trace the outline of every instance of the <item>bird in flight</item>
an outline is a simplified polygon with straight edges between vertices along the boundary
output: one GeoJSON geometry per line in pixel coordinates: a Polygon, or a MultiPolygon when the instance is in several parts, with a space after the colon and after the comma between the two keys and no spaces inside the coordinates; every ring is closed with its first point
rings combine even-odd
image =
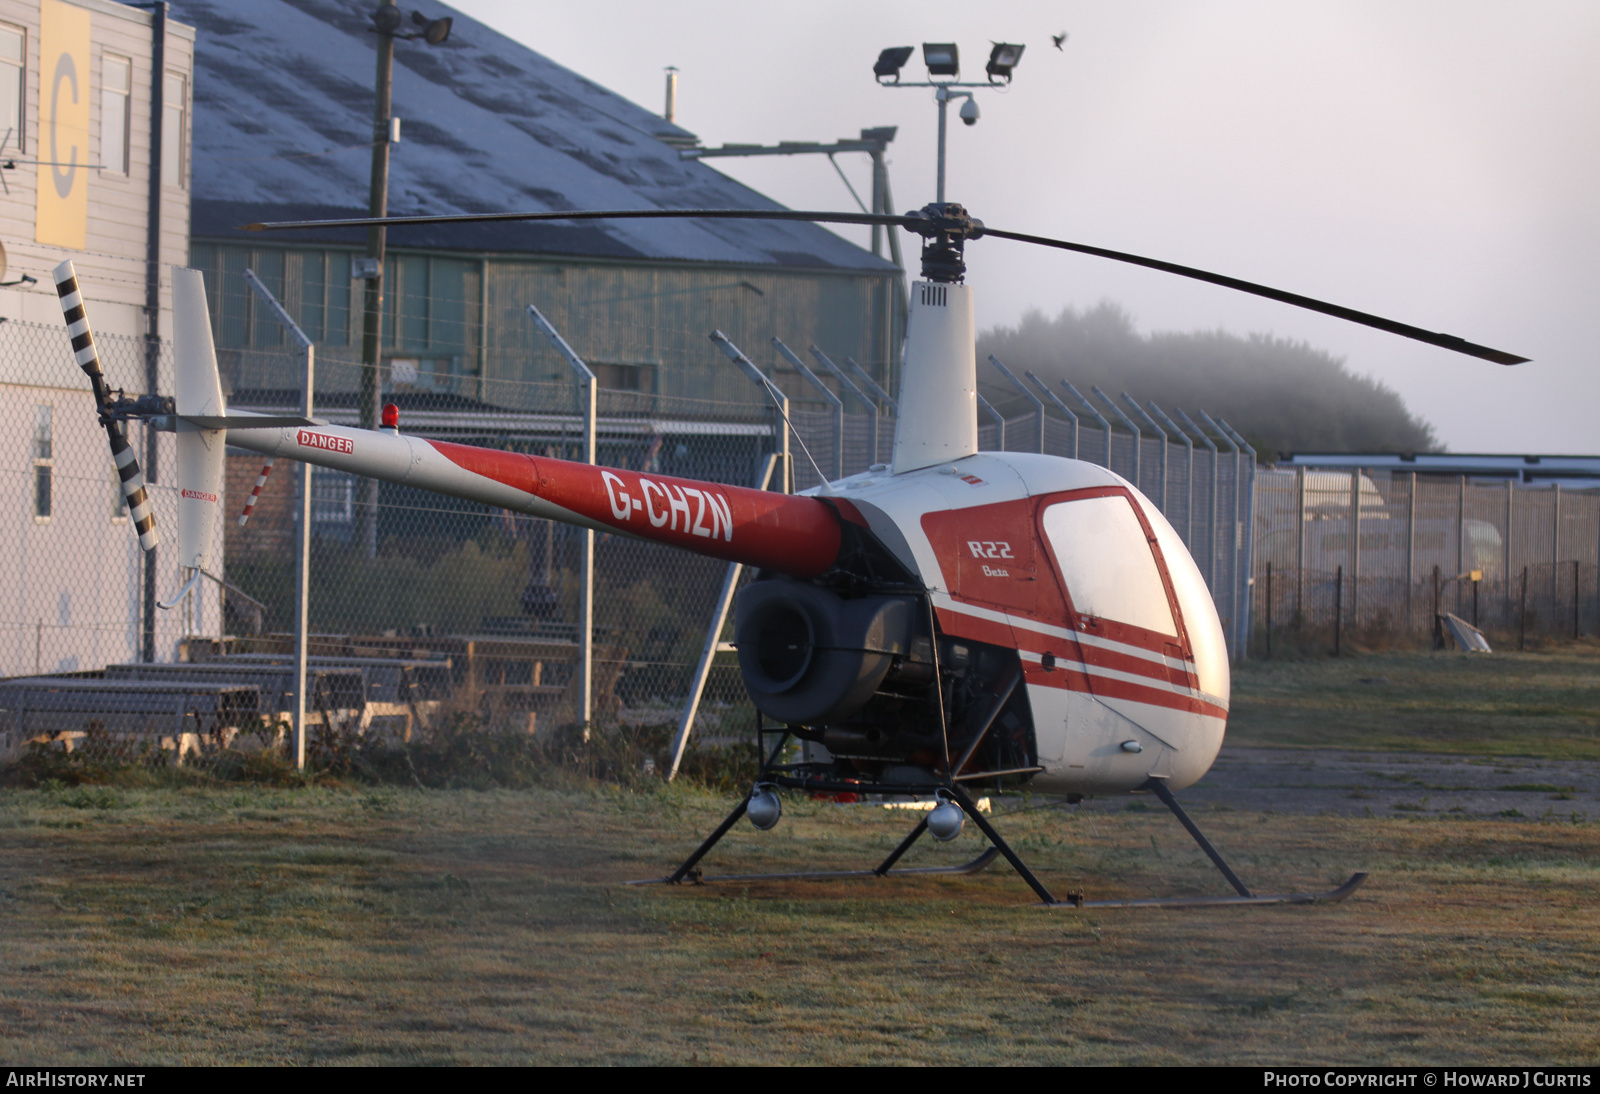
{"type": "Polygon", "coordinates": [[[1052,35],[1051,39],[1056,49],[1064,52],[1064,42],[1068,39],[1069,35],[1064,29],[1062,32],[1056,35],[1052,35]]]}

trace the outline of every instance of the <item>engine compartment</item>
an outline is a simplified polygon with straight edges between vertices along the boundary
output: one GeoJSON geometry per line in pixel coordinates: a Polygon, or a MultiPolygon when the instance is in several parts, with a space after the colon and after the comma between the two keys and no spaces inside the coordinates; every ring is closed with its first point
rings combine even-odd
{"type": "MultiPolygon", "coordinates": [[[[853,581],[827,583],[764,575],[739,593],[735,609],[736,644],[745,685],[760,713],[788,727],[795,737],[813,744],[808,753],[818,774],[910,783],[926,781],[929,775],[1011,772],[1036,766],[1037,754],[1032,716],[1017,650],[939,634],[926,592],[853,581]]],[[[1005,781],[1024,781],[1027,775],[1010,775],[1005,781]]]]}

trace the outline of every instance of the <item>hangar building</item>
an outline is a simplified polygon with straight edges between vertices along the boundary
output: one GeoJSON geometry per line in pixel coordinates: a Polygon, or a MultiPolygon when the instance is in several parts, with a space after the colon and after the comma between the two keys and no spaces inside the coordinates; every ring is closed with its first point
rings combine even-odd
{"type": "MultiPolygon", "coordinates": [[[[604,388],[636,392],[645,406],[676,398],[752,403],[759,393],[715,353],[706,336],[715,328],[750,348],[778,337],[852,356],[887,385],[900,334],[891,315],[896,267],[818,226],[769,222],[625,221],[392,229],[389,234],[382,350],[389,390],[433,393],[506,409],[566,408],[567,368],[536,333],[524,310],[535,303],[594,367],[604,388]]],[[[239,231],[249,221],[364,216],[369,188],[375,53],[371,0],[174,0],[174,15],[197,28],[191,261],[209,274],[217,339],[237,393],[294,388],[299,376],[276,350],[284,336],[246,291],[242,271],[253,267],[318,342],[319,362],[354,362],[360,357],[361,283],[350,280],[351,259],[364,253],[365,232],[259,234],[239,231]]],[[[432,4],[425,14],[455,19],[448,41],[434,48],[416,40],[396,43],[393,94],[402,140],[391,148],[390,214],[596,208],[780,208],[775,202],[679,153],[695,136],[466,16],[432,4]]],[[[356,371],[347,367],[318,384],[355,390],[356,371]]]]}

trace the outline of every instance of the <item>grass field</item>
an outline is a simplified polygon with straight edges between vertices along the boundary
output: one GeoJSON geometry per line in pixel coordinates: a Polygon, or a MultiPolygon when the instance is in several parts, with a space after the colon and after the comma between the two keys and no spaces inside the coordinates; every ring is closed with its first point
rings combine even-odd
{"type": "Polygon", "coordinates": [[[1234,701],[1229,724],[1229,742],[1280,747],[1322,747],[1529,756],[1554,759],[1600,759],[1600,643],[1584,641],[1527,653],[1396,652],[1294,661],[1252,661],[1235,669],[1234,701]]]}
{"type": "MultiPolygon", "coordinates": [[[[1075,1063],[1284,1062],[1597,1063],[1600,998],[1600,825],[1299,817],[1213,812],[1202,823],[1257,890],[1323,888],[1360,867],[1375,877],[1351,902],[1335,907],[1090,912],[1043,910],[1004,866],[967,879],[626,888],[621,880],[660,873],[721,816],[726,800],[679,789],[650,794],[580,786],[520,792],[10,790],[0,800],[0,1047],[10,1063],[679,1063],[780,1062],[1075,1063]]],[[[998,820],[1056,889],[1084,885],[1095,896],[1222,891],[1220,882],[1169,816],[1148,810],[1102,815],[1020,802],[998,820]]],[[[885,810],[794,801],[774,833],[738,827],[711,864],[722,870],[868,864],[896,841],[908,818],[885,810]]],[[[970,834],[954,849],[919,851],[922,863],[974,853],[970,834]]]]}
{"type": "MultiPolygon", "coordinates": [[[[629,888],[623,880],[662,874],[732,805],[729,796],[655,784],[629,791],[575,779],[528,791],[83,787],[0,791],[0,1051],[7,1063],[1010,1063],[1600,1063],[1600,824],[1559,820],[1302,816],[1209,809],[1198,820],[1256,891],[1325,889],[1359,868],[1374,877],[1343,906],[1075,912],[1043,909],[1004,864],[968,878],[629,888]]],[[[1476,660],[1421,654],[1251,666],[1239,672],[1237,736],[1256,744],[1415,748],[1533,753],[1557,740],[1569,755],[1592,755],[1596,654],[1582,650],[1476,660]]],[[[1057,892],[1083,887],[1091,897],[1225,892],[1224,885],[1171,817],[1141,801],[1111,813],[1013,797],[999,802],[996,822],[1057,892]]],[[[707,863],[708,872],[870,866],[907,830],[905,813],[788,799],[783,823],[766,835],[740,824],[707,863]]],[[[917,847],[910,865],[964,859],[980,846],[970,829],[952,848],[917,847]]]]}

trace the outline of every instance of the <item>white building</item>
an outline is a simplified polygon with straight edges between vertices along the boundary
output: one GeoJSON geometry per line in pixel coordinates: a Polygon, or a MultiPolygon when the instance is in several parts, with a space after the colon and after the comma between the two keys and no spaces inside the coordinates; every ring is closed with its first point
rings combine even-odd
{"type": "MultiPolygon", "coordinates": [[[[168,351],[149,339],[171,340],[170,267],[187,264],[194,31],[155,12],[103,0],[0,0],[0,239],[6,268],[0,279],[0,419],[9,425],[0,435],[0,559],[10,560],[8,580],[0,585],[0,676],[89,669],[142,656],[172,659],[181,634],[218,632],[216,589],[205,589],[199,602],[172,614],[155,610],[151,592],[170,597],[179,585],[173,551],[158,548],[152,568],[142,556],[123,509],[103,429],[98,426],[87,380],[74,365],[50,271],[66,257],[74,261],[111,386],[144,393],[153,370],[163,391],[170,391],[168,351]]],[[[162,437],[151,461],[150,439],[138,425],[128,433],[150,480],[159,533],[175,534],[175,503],[161,472],[171,467],[170,437],[162,437]]]]}

